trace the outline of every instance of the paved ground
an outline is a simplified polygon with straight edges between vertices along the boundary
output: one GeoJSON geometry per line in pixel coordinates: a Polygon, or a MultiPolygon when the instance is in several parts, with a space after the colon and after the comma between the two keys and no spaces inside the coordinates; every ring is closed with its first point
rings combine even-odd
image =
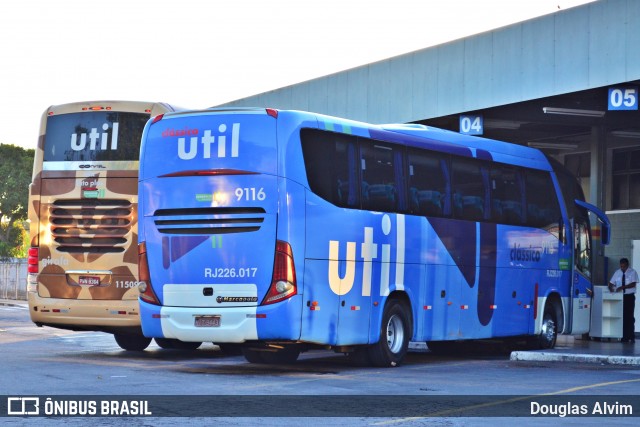
{"type": "MultiPolygon", "coordinates": [[[[555,348],[550,350],[518,351],[513,351],[510,356],[511,360],[526,361],[547,361],[588,363],[622,365],[640,366],[640,343],[638,339],[635,343],[622,343],[618,340],[587,340],[571,336],[559,336],[558,341],[555,348]]],[[[27,301],[0,299],[0,305],[19,306],[28,306],[27,301]]],[[[427,350],[425,343],[411,343],[410,350],[419,352],[427,350]]]]}

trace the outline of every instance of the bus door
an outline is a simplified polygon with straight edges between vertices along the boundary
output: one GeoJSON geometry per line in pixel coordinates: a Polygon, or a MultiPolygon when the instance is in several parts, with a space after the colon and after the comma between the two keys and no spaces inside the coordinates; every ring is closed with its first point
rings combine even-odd
{"type": "Polygon", "coordinates": [[[571,291],[569,299],[571,306],[571,316],[570,325],[572,334],[581,334],[589,331],[592,288],[591,271],[592,273],[592,258],[591,243],[588,220],[581,217],[572,220],[573,237],[574,251],[573,249],[572,281],[570,289],[571,291]]]}
{"type": "Polygon", "coordinates": [[[571,305],[570,332],[575,335],[588,332],[590,327],[591,299],[593,292],[592,288],[593,284],[592,269],[594,255],[591,237],[590,225],[587,212],[593,213],[601,224],[601,241],[603,245],[608,245],[610,238],[610,223],[605,213],[594,206],[581,200],[574,200],[579,209],[576,211],[583,213],[572,220],[573,240],[573,255],[571,292],[569,300],[571,305]]]}

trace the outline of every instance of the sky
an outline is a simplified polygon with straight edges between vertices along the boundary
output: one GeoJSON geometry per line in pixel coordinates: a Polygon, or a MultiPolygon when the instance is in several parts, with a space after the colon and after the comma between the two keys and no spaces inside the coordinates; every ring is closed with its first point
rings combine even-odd
{"type": "Polygon", "coordinates": [[[32,148],[36,147],[41,113],[51,105],[88,100],[126,100],[157,101],[194,109],[205,108],[334,73],[587,3],[593,0],[324,0],[320,1],[276,0],[1,0],[0,8],[0,143],[32,148]]]}

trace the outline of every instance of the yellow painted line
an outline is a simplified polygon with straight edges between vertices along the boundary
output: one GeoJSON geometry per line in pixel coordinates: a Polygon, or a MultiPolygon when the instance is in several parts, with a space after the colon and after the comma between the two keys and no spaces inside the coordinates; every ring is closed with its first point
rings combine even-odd
{"type": "Polygon", "coordinates": [[[624,380],[607,382],[575,387],[554,392],[545,393],[537,395],[524,396],[481,404],[475,405],[432,413],[427,416],[402,418],[375,423],[372,425],[389,425],[412,421],[421,420],[436,417],[445,417],[454,414],[458,412],[495,406],[530,399],[539,396],[547,396],[563,394],[594,388],[636,382],[640,382],[640,379],[633,379],[631,380],[624,380]]]}
{"type": "Polygon", "coordinates": [[[543,395],[554,395],[566,393],[571,393],[571,392],[583,390],[591,388],[601,387],[626,383],[636,382],[640,382],[640,379],[634,379],[630,380],[624,380],[600,383],[572,388],[555,392],[542,394],[543,395]]]}

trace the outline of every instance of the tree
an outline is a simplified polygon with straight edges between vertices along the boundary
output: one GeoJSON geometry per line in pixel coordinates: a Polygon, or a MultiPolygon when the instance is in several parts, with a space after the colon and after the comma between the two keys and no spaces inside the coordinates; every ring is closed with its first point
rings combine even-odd
{"type": "Polygon", "coordinates": [[[31,180],[31,174],[35,152],[33,149],[26,149],[13,145],[0,144],[0,257],[14,256],[23,252],[24,231],[21,222],[27,219],[27,212],[29,193],[29,184],[31,180]]]}

